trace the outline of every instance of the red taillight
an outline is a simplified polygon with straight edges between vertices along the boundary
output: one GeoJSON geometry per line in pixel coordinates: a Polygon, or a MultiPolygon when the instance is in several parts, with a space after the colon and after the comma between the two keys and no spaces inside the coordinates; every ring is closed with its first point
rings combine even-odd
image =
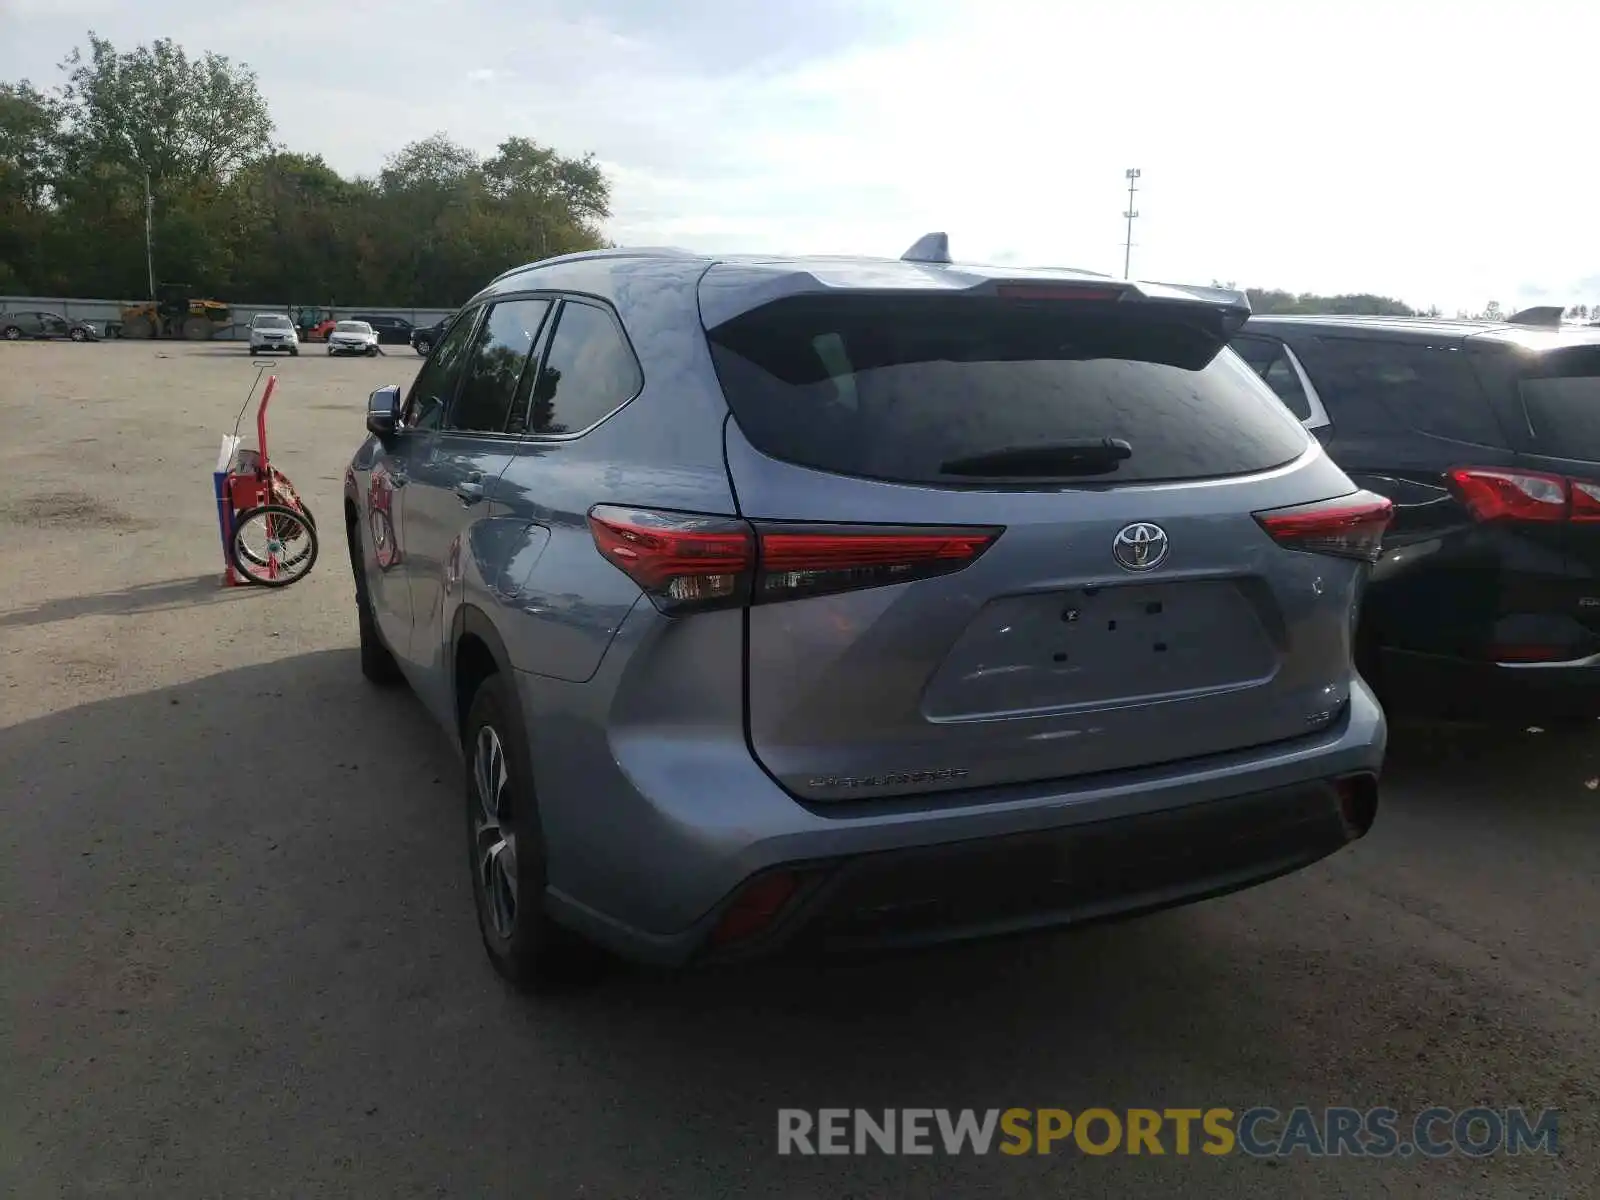
{"type": "Polygon", "coordinates": [[[753,532],[745,522],[730,518],[598,505],[588,516],[592,536],[601,554],[636,582],[660,609],[667,612],[742,604],[747,597],[754,550],[753,532]]]}
{"type": "Polygon", "coordinates": [[[928,578],[962,569],[978,558],[998,537],[999,529],[945,529],[925,530],[833,527],[792,530],[772,525],[758,525],[760,574],[755,591],[756,600],[784,599],[928,578]]]}
{"type": "Polygon", "coordinates": [[[1571,507],[1569,517],[1571,521],[1583,523],[1600,522],[1600,484],[1574,480],[1569,481],[1571,507]]]}
{"type": "Polygon", "coordinates": [[[1462,467],[1449,471],[1448,476],[1462,501],[1478,521],[1509,520],[1544,523],[1561,522],[1567,518],[1569,506],[1568,480],[1558,475],[1491,468],[1462,467]]]}
{"type": "Polygon", "coordinates": [[[905,527],[862,525],[793,526],[747,522],[732,518],[599,505],[589,513],[590,531],[601,554],[635,581],[661,610],[670,613],[786,600],[928,578],[962,569],[977,559],[1000,534],[1000,529],[905,527]]]}
{"type": "Polygon", "coordinates": [[[1392,517],[1393,505],[1388,499],[1365,491],[1340,498],[1287,508],[1255,513],[1255,520],[1280,544],[1290,549],[1377,562],[1383,535],[1392,517]]]}
{"type": "Polygon", "coordinates": [[[1491,643],[1484,648],[1483,657],[1491,662],[1518,663],[1555,662],[1578,656],[1567,646],[1533,643],[1491,643]]]}

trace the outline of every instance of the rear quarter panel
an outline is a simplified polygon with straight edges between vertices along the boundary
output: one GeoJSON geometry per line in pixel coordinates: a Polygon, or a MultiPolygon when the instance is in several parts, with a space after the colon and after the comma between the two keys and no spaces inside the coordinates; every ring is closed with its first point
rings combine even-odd
{"type": "Polygon", "coordinates": [[[725,514],[736,512],[722,453],[722,427],[728,413],[711,365],[696,301],[696,283],[705,266],[699,260],[606,259],[556,264],[516,275],[491,289],[491,295],[547,291],[599,299],[615,309],[641,368],[643,387],[634,399],[589,430],[571,437],[526,436],[501,479],[496,501],[518,532],[492,541],[495,561],[486,563],[484,596],[516,669],[574,683],[591,679],[626,615],[642,597],[637,585],[598,554],[587,525],[588,510],[603,503],[725,514]]]}

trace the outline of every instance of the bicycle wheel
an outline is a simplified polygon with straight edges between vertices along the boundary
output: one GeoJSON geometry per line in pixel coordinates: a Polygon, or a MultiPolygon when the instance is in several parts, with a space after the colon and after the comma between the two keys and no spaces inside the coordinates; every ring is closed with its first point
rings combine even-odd
{"type": "Polygon", "coordinates": [[[315,525],[301,512],[283,505],[264,505],[240,513],[230,546],[234,568],[247,582],[272,587],[287,586],[305,577],[316,561],[318,546],[315,525]]]}
{"type": "MultiPolygon", "coordinates": [[[[303,537],[302,528],[297,524],[285,523],[278,540],[284,543],[284,549],[280,557],[280,566],[286,563],[292,566],[310,547],[311,543],[303,537]]],[[[313,512],[301,502],[286,479],[280,478],[277,484],[281,490],[287,490],[292,498],[271,497],[261,508],[286,509],[302,518],[315,534],[316,522],[313,512]]],[[[253,540],[255,545],[249,541],[240,549],[247,561],[262,569],[268,565],[268,558],[259,546],[261,539],[259,531],[253,540]]],[[[245,510],[246,514],[256,510],[245,510]]]]}

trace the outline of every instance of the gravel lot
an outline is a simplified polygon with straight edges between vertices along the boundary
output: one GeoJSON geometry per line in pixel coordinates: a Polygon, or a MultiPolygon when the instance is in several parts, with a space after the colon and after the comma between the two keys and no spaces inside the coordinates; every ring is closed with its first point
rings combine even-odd
{"type": "Polygon", "coordinates": [[[339,538],[339,482],[372,387],[412,378],[419,360],[403,346],[376,360],[282,359],[273,452],[332,536],[311,579],[285,592],[224,588],[208,472],[255,373],[238,345],[0,345],[0,1169],[3,1196],[768,1197],[965,1196],[1600,1196],[1600,934],[1600,741],[1398,730],[1377,829],[1366,841],[1309,871],[1244,894],[1129,924],[824,970],[786,966],[674,976],[627,972],[589,993],[536,1002],[509,994],[481,959],[459,838],[456,760],[407,694],[370,690],[358,675],[349,574],[339,538]],[[1302,1104],[1421,1109],[1431,1104],[1561,1107],[1561,1156],[1390,1160],[1083,1157],[777,1158],[778,1107],[1249,1106],[1302,1104]]]}

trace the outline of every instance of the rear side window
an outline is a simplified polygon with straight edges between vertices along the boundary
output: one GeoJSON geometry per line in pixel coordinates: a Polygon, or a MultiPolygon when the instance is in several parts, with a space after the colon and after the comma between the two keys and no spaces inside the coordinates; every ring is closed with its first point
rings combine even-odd
{"type": "MultiPolygon", "coordinates": [[[[1306,435],[1257,376],[1209,335],[1170,315],[1089,308],[1077,303],[967,298],[802,297],[769,304],[710,331],[713,358],[732,413],[750,443],[767,455],[828,472],[906,483],[972,484],[976,481],[962,461],[1003,459],[1007,452],[1078,446],[1120,438],[1132,453],[1098,469],[1053,468],[1048,453],[1033,457],[1028,478],[1075,478],[1112,483],[1218,477],[1266,470],[1293,460],[1306,449],[1306,435]]],[[[996,469],[991,479],[1023,473],[996,469]]]]}
{"type": "Polygon", "coordinates": [[[540,375],[533,388],[529,433],[548,435],[579,433],[598,422],[637,394],[643,382],[638,363],[614,316],[597,305],[568,301],[562,305],[540,375]]]}
{"type": "Polygon", "coordinates": [[[1587,349],[1556,355],[1551,355],[1532,372],[1522,377],[1518,385],[1527,419],[1540,453],[1555,457],[1600,461],[1600,348],[1587,349]]]}
{"type": "Polygon", "coordinates": [[[1321,337],[1322,369],[1317,386],[1327,394],[1330,409],[1337,409],[1341,401],[1375,400],[1396,420],[1408,428],[1457,442],[1504,448],[1505,439],[1465,353],[1460,348],[1378,339],[1321,337]]]}
{"type": "Polygon", "coordinates": [[[1234,339],[1231,346],[1263,380],[1298,419],[1305,421],[1311,418],[1311,406],[1298,373],[1289,359],[1283,343],[1271,338],[1242,336],[1234,339]]]}

